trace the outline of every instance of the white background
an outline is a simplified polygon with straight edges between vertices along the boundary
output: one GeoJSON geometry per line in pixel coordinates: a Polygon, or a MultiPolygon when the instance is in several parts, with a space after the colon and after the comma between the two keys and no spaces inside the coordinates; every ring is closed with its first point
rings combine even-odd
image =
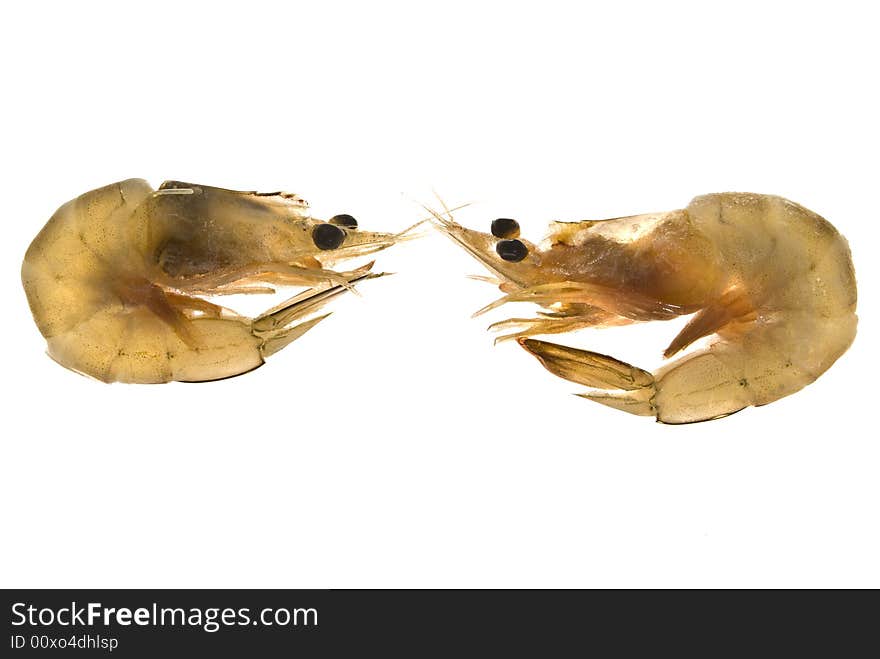
{"type": "MultiPolygon", "coordinates": [[[[0,586],[176,587],[555,586],[880,586],[877,409],[878,166],[877,23],[867,3],[739,2],[718,10],[713,3],[331,3],[13,3],[5,8],[0,33],[3,203],[2,284],[5,303],[2,454],[0,458],[0,586]],[[361,286],[363,297],[337,300],[334,316],[251,375],[208,385],[106,386],[66,371],[49,359],[29,313],[18,273],[26,246],[57,206],[82,192],[126,177],[171,178],[240,189],[287,189],[310,199],[317,217],[350,211],[366,227],[397,231],[423,216],[415,201],[436,205],[434,188],[451,204],[471,203],[456,219],[483,231],[496,215],[517,217],[527,237],[539,239],[549,220],[599,218],[683,207],[694,194],[736,189],[784,195],[826,216],[850,239],[860,288],[860,330],[853,348],[820,380],[793,397],[713,423],[666,427],[573,397],[579,387],[552,376],[514,344],[493,347],[485,324],[528,308],[472,320],[469,314],[499,294],[491,286],[463,278],[482,268],[436,233],[380,254],[378,267],[397,275],[361,286]]],[[[651,368],[676,328],[662,324],[609,335],[586,331],[562,341],[604,350],[651,368]]]]}

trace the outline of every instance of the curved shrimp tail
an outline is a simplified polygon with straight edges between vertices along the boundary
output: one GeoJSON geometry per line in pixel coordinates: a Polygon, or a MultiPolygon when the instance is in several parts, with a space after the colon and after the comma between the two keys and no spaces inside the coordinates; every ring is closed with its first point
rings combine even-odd
{"type": "MultiPolygon", "coordinates": [[[[681,424],[717,419],[734,413],[748,406],[762,404],[785,394],[761,398],[758,388],[762,376],[754,374],[754,383],[741,369],[750,362],[731,344],[720,342],[706,350],[688,354],[653,375],[647,371],[607,355],[532,339],[520,339],[519,344],[539,360],[546,369],[555,375],[593,389],[578,396],[636,415],[655,416],[660,423],[681,424]]],[[[793,391],[801,388],[816,377],[794,372],[793,391]]],[[[779,376],[773,373],[775,383],[779,376]]]]}
{"type": "Polygon", "coordinates": [[[713,420],[730,415],[747,407],[764,405],[794,393],[816,380],[849,346],[855,331],[855,319],[847,326],[822,320],[765,318],[762,323],[738,330],[738,341],[717,340],[705,348],[688,353],[657,371],[654,375],[613,358],[586,351],[529,340],[520,341],[521,345],[538,358],[554,374],[600,390],[581,395],[586,398],[635,414],[654,415],[661,423],[682,424],[713,420]],[[798,334],[806,325],[814,341],[801,341],[798,334]]]}
{"type": "Polygon", "coordinates": [[[704,349],[688,353],[656,372],[657,392],[655,399],[659,420],[668,423],[686,423],[723,417],[749,406],[762,406],[797,392],[817,379],[846,351],[855,336],[856,318],[854,314],[845,314],[837,318],[815,318],[808,312],[787,312],[774,315],[768,314],[749,326],[737,328],[737,341],[724,340],[723,330],[716,341],[704,349]]]}

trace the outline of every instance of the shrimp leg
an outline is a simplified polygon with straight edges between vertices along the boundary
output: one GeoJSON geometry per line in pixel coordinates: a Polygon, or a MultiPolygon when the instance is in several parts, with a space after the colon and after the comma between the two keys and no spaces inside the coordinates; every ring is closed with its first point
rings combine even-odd
{"type": "Polygon", "coordinates": [[[510,332],[496,337],[495,343],[513,339],[519,339],[541,334],[555,334],[568,332],[586,328],[609,327],[630,324],[633,320],[606,311],[588,304],[566,304],[557,306],[562,310],[551,312],[539,312],[539,318],[512,318],[496,322],[489,326],[489,331],[510,332]]]}
{"type": "Polygon", "coordinates": [[[689,311],[686,307],[666,303],[634,291],[615,290],[599,284],[580,282],[565,281],[522,288],[509,293],[475,312],[472,316],[477,317],[510,302],[530,302],[543,305],[558,303],[583,303],[587,300],[592,305],[606,312],[636,321],[668,319],[689,311]]]}
{"type": "Polygon", "coordinates": [[[753,321],[756,316],[753,306],[747,297],[739,287],[732,287],[723,293],[720,298],[703,309],[694,316],[673,340],[664,352],[664,358],[670,358],[698,339],[718,332],[724,328],[732,328],[734,324],[753,321]]]}

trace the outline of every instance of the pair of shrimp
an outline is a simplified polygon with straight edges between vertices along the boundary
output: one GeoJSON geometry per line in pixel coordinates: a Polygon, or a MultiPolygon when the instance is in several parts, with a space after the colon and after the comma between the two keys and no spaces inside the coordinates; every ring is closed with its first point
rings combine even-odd
{"type": "MultiPolygon", "coordinates": [[[[778,196],[723,192],[695,198],[685,209],[599,221],[555,222],[540,246],[521,238],[516,220],[500,218],[487,234],[461,227],[448,209],[432,214],[435,225],[491,271],[504,296],[480,312],[511,302],[533,302],[544,310],[536,317],[495,323],[554,374],[590,388],[584,397],[634,414],[654,416],[663,423],[683,423],[714,419],[794,393],[817,378],[850,346],[856,331],[856,284],[847,241],[824,218],[778,196]],[[693,316],[664,352],[667,362],[653,374],[612,357],[531,338],[539,335],[687,316],[693,316]],[[715,337],[709,345],[688,351],[689,346],[703,337],[715,337]]],[[[241,192],[169,180],[154,191],[144,180],[130,179],[89,192],[61,207],[34,240],[25,257],[21,275],[33,315],[48,344],[49,354],[62,365],[101,380],[140,383],[216,380],[249,372],[327,317],[314,315],[331,299],[367,279],[379,277],[370,263],[348,271],[332,269],[341,261],[379,251],[413,236],[410,229],[394,234],[361,231],[351,215],[338,215],[325,222],[310,218],[307,204],[294,194],[241,192]],[[305,291],[251,319],[203,298],[235,293],[268,293],[287,285],[307,287],[305,291]]]]}

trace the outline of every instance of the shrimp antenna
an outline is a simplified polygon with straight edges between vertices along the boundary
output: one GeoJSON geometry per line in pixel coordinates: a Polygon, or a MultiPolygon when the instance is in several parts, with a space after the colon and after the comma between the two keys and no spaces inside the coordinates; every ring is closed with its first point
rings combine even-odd
{"type": "Polygon", "coordinates": [[[470,206],[472,202],[469,202],[450,208],[438,194],[436,190],[432,190],[434,195],[442,206],[445,217],[430,207],[406,195],[404,195],[409,201],[417,205],[425,211],[431,216],[424,219],[402,232],[404,233],[418,226],[427,222],[434,222],[438,223],[443,227],[447,227],[455,223],[451,212],[457,211],[470,206]]]}

